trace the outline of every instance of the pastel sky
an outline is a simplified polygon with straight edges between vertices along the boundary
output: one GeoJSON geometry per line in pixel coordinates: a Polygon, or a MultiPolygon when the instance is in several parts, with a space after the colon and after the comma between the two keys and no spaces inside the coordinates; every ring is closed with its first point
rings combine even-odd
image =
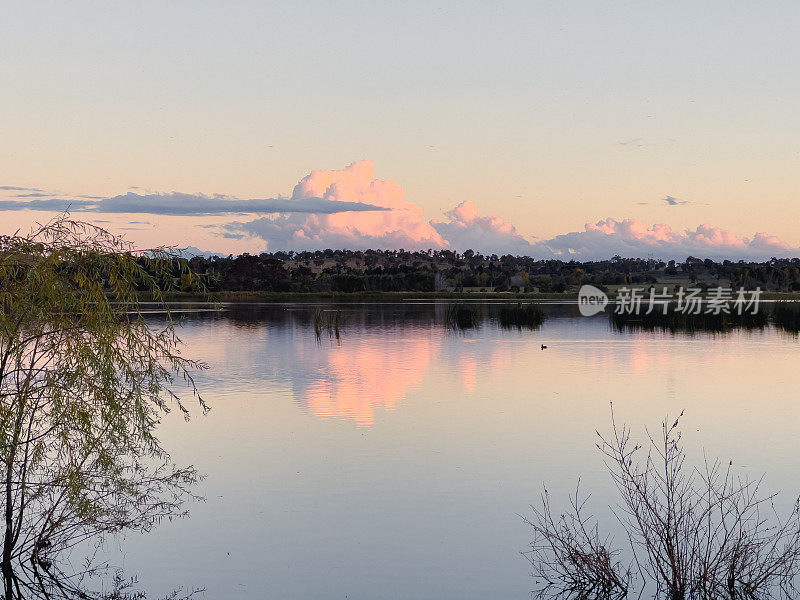
{"type": "Polygon", "coordinates": [[[143,245],[172,244],[225,253],[325,247],[443,247],[549,256],[603,258],[616,254],[681,258],[688,254],[736,258],[800,255],[800,83],[799,4],[794,2],[349,2],[238,2],[11,2],[3,4],[0,44],[0,233],[13,233],[68,207],[78,217],[97,221],[143,245]]]}

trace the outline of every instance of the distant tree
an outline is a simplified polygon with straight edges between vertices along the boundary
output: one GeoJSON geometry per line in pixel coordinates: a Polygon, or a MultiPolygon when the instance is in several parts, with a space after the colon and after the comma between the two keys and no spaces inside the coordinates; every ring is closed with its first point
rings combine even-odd
{"type": "MultiPolygon", "coordinates": [[[[690,257],[683,263],[669,262],[653,259],[625,258],[617,255],[606,261],[536,260],[529,256],[497,255],[484,256],[469,249],[461,255],[451,250],[422,251],[382,250],[351,251],[330,249],[325,251],[283,252],[265,253],[255,256],[244,254],[238,257],[192,258],[189,262],[193,272],[207,275],[206,283],[215,291],[322,292],[346,289],[350,282],[337,289],[336,276],[364,275],[363,287],[355,286],[355,291],[433,291],[436,287],[432,279],[435,272],[444,272],[456,287],[457,280],[465,287],[493,287],[503,289],[527,276],[526,290],[536,285],[541,291],[552,291],[552,285],[560,282],[569,287],[584,283],[610,285],[664,283],[663,276],[675,276],[679,271],[698,280],[729,280],[732,286],[749,288],[760,287],[765,290],[800,290],[800,259],[773,259],[764,263],[722,261],[690,257]]],[[[187,280],[181,286],[191,288],[191,282],[187,280]]],[[[175,278],[180,274],[173,268],[175,278]]]]}

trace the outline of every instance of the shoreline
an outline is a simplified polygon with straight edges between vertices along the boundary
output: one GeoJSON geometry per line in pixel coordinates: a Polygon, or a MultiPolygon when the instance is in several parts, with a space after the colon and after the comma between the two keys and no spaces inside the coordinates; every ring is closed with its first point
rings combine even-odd
{"type": "MultiPolygon", "coordinates": [[[[164,294],[163,300],[169,302],[279,303],[284,302],[308,303],[323,302],[350,303],[371,302],[376,303],[421,300],[522,301],[578,301],[578,288],[563,293],[511,292],[420,292],[412,291],[390,292],[326,292],[320,293],[290,292],[234,291],[221,291],[204,294],[185,292],[170,292],[164,294]]],[[[800,292],[761,292],[760,301],[800,301],[800,292]]],[[[608,289],[609,298],[616,298],[616,290],[608,289]]],[[[650,289],[644,286],[630,285],[629,289],[650,289]]]]}

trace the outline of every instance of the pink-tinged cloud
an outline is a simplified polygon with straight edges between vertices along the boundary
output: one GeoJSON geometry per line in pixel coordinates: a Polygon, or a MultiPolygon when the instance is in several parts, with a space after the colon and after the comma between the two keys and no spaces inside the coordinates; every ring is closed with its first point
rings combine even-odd
{"type": "Polygon", "coordinates": [[[431,220],[431,224],[453,250],[462,250],[471,249],[485,253],[516,254],[529,254],[532,248],[531,244],[521,235],[517,232],[515,227],[510,223],[497,216],[480,216],[476,204],[472,201],[468,200],[462,202],[453,209],[445,213],[446,221],[431,220]]]}
{"type": "Polygon", "coordinates": [[[762,259],[778,256],[798,255],[798,251],[775,236],[757,232],[752,238],[742,237],[728,230],[702,223],[693,230],[676,231],[666,224],[650,224],[634,219],[617,220],[610,218],[593,223],[586,223],[585,231],[565,234],[546,241],[535,244],[536,249],[544,254],[548,253],[561,258],[602,259],[618,254],[624,256],[643,256],[649,254],[662,258],[684,258],[689,255],[718,259],[762,259]]]}
{"type": "Polygon", "coordinates": [[[458,251],[470,249],[484,253],[527,255],[540,258],[599,260],[618,255],[633,257],[652,256],[665,259],[683,259],[690,255],[719,259],[759,259],[800,254],[799,250],[766,233],[756,233],[751,239],[722,228],[703,223],[694,229],[676,230],[666,224],[651,224],[631,218],[619,220],[610,218],[586,224],[583,230],[560,235],[548,240],[532,242],[520,234],[512,224],[498,216],[481,215],[475,202],[466,199],[444,214],[444,219],[427,221],[420,206],[407,200],[402,186],[391,180],[375,179],[372,161],[358,161],[341,170],[316,170],[297,183],[289,202],[306,203],[312,198],[333,205],[341,203],[357,206],[371,206],[385,209],[357,212],[335,212],[328,214],[286,214],[224,225],[225,236],[238,238],[249,236],[265,240],[268,250],[312,250],[330,248],[363,249],[436,249],[447,248],[458,251]]]}
{"type": "Polygon", "coordinates": [[[625,219],[620,221],[610,218],[593,223],[587,223],[585,226],[586,231],[598,231],[608,235],[618,234],[628,239],[635,239],[646,243],[673,242],[680,241],[680,235],[672,230],[668,225],[660,224],[648,225],[647,223],[633,219],[625,219]]]}
{"type": "Polygon", "coordinates": [[[786,251],[794,252],[794,249],[788,244],[779,239],[777,236],[771,235],[764,232],[757,232],[749,243],[749,247],[766,250],[779,249],[786,251]]]}
{"type": "Polygon", "coordinates": [[[326,201],[348,203],[356,202],[384,208],[389,210],[305,215],[295,214],[254,220],[248,223],[235,224],[234,229],[266,239],[269,249],[347,248],[352,249],[378,248],[385,249],[395,248],[420,249],[447,247],[447,243],[423,216],[423,209],[418,205],[405,200],[405,190],[393,180],[374,179],[374,166],[371,161],[366,160],[352,163],[343,170],[315,170],[299,182],[293,191],[292,200],[299,203],[312,198],[320,198],[326,201]]]}

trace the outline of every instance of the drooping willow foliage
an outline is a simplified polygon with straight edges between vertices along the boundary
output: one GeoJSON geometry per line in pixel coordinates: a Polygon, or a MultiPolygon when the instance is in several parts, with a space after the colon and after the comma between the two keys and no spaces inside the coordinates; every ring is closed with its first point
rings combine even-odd
{"type": "Polygon", "coordinates": [[[6,598],[57,597],[92,597],[86,581],[98,571],[91,562],[75,573],[63,559],[66,550],[109,534],[150,530],[159,520],[184,515],[184,504],[199,476],[193,467],[174,467],[154,432],[163,415],[176,407],[188,418],[190,407],[181,397],[193,397],[201,413],[208,409],[194,385],[191,373],[205,365],[183,357],[168,306],[161,301],[164,284],[188,268],[164,250],[135,251],[128,243],[102,229],[72,220],[66,214],[27,234],[0,237],[0,467],[3,475],[0,490],[3,586],[6,598]],[[159,303],[167,318],[160,321],[145,320],[140,297],[159,303]]]}

